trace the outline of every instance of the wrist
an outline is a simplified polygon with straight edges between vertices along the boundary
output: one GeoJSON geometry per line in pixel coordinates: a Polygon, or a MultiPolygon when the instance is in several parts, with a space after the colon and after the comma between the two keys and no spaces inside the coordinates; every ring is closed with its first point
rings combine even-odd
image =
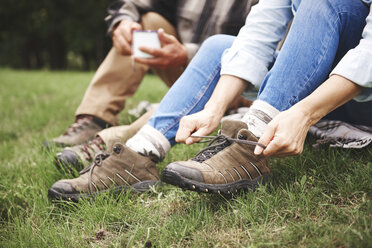
{"type": "Polygon", "coordinates": [[[205,105],[204,110],[205,110],[212,114],[218,118],[222,118],[225,113],[227,108],[227,104],[225,104],[221,102],[209,102],[205,105]]]}
{"type": "Polygon", "coordinates": [[[319,114],[318,111],[312,109],[310,105],[302,102],[299,102],[291,108],[293,110],[301,114],[302,115],[302,119],[309,127],[315,124],[321,119],[322,115],[319,114]]]}
{"type": "Polygon", "coordinates": [[[223,75],[219,80],[213,93],[209,100],[205,105],[204,109],[209,111],[217,115],[220,119],[224,115],[226,111],[234,99],[240,95],[246,86],[246,82],[243,80],[234,76],[228,75],[223,75]]]}

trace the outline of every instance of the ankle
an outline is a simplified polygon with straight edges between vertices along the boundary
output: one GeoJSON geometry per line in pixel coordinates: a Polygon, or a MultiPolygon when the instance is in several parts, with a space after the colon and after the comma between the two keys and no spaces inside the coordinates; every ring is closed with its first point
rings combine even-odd
{"type": "Polygon", "coordinates": [[[248,130],[258,138],[260,138],[263,134],[267,125],[279,112],[277,109],[268,103],[264,101],[259,100],[255,100],[249,110],[245,115],[242,120],[243,122],[247,123],[248,127],[248,130]]]}
{"type": "Polygon", "coordinates": [[[152,157],[153,160],[159,161],[163,160],[167,152],[171,149],[171,145],[167,138],[163,134],[153,127],[149,125],[144,125],[140,130],[140,131],[126,142],[126,145],[134,151],[142,155],[152,157]]]}

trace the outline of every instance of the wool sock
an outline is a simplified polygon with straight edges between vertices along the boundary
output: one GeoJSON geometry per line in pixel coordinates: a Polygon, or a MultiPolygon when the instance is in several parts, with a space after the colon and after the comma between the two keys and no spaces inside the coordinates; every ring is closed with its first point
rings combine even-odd
{"type": "Polygon", "coordinates": [[[170,142],[168,140],[163,134],[153,127],[147,124],[141,128],[133,137],[126,141],[126,145],[133,150],[138,153],[145,156],[149,156],[158,161],[160,161],[164,158],[166,154],[171,148],[170,142]]]}
{"type": "Polygon", "coordinates": [[[280,111],[268,103],[264,101],[260,100],[255,100],[251,106],[249,110],[244,116],[242,119],[243,122],[247,123],[248,127],[248,130],[252,133],[258,138],[262,136],[267,125],[280,111]]]}

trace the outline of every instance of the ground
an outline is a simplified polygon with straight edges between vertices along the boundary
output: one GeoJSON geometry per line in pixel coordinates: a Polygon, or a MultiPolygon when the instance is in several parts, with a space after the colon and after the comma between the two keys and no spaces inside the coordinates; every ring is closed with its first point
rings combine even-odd
{"type": "MultiPolygon", "coordinates": [[[[94,200],[76,203],[52,202],[47,198],[47,190],[56,181],[63,178],[72,178],[70,174],[59,171],[54,164],[54,150],[48,151],[42,148],[43,140],[62,134],[74,119],[74,113],[94,72],[19,71],[0,68],[0,247],[249,247],[372,247],[372,146],[362,150],[346,150],[324,147],[317,149],[312,148],[315,138],[308,136],[303,155],[284,159],[270,159],[272,181],[255,192],[247,192],[232,199],[186,191],[164,184],[148,193],[140,195],[123,194],[116,197],[105,195],[94,200]]],[[[136,106],[140,100],[147,99],[153,102],[158,102],[168,89],[154,76],[148,75],[138,92],[127,104],[128,108],[136,106]]],[[[192,146],[176,145],[159,166],[160,171],[171,161],[189,159],[203,146],[198,144],[192,146]]],[[[124,111],[120,116],[120,122],[124,125],[134,120],[124,111]]]]}

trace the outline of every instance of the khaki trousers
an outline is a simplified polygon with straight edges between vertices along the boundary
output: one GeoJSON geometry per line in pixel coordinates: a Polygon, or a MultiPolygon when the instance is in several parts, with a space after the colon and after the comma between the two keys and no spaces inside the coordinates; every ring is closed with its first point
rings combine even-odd
{"type": "MultiPolygon", "coordinates": [[[[170,87],[184,71],[184,67],[169,68],[165,69],[151,68],[145,65],[139,64],[135,64],[135,69],[133,71],[131,57],[118,54],[113,46],[108,54],[96,72],[84,96],[82,101],[75,114],[76,116],[86,114],[95,116],[115,126],[118,122],[117,114],[124,108],[126,99],[132,96],[137,90],[146,73],[150,68],[156,74],[170,87]]],[[[150,12],[142,16],[141,23],[142,27],[146,30],[156,30],[163,27],[166,33],[177,36],[175,28],[163,17],[153,12],[150,12]]]]}

